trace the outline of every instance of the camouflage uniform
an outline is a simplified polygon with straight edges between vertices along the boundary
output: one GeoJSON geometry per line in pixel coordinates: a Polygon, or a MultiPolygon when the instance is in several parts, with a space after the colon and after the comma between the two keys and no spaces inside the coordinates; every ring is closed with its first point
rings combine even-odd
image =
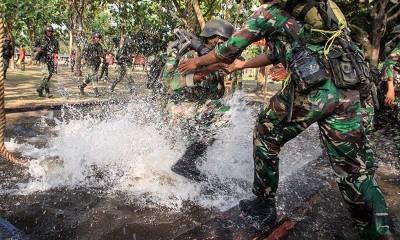
{"type": "Polygon", "coordinates": [[[100,79],[104,79],[105,82],[108,78],[108,70],[109,64],[106,59],[106,52],[104,52],[104,55],[102,61],[102,65],[101,70],[100,79]]]}
{"type": "Polygon", "coordinates": [[[126,76],[127,78],[128,85],[131,93],[135,92],[134,91],[134,87],[133,66],[133,61],[134,55],[133,57],[134,52],[132,47],[126,44],[118,50],[116,57],[117,62],[118,66],[118,77],[116,81],[114,81],[110,87],[110,91],[113,92],[116,85],[126,76]]]}
{"type": "Polygon", "coordinates": [[[152,62],[151,61],[148,79],[147,88],[150,89],[157,90],[161,90],[163,86],[161,82],[160,81],[160,74],[161,74],[166,63],[168,59],[171,55],[167,52],[162,52],[161,54],[157,54],[152,62]]]}
{"type": "MultiPolygon", "coordinates": [[[[231,73],[231,77],[232,91],[234,92],[236,89],[236,85],[238,86],[239,90],[242,90],[243,85],[243,72],[242,70],[238,70],[231,73]]],[[[238,59],[242,61],[246,61],[245,60],[241,55],[238,59]]]]}
{"type": "Polygon", "coordinates": [[[392,133],[398,149],[398,155],[400,152],[400,42],[390,53],[384,62],[382,72],[382,80],[379,84],[379,99],[381,104],[381,108],[378,112],[378,117],[381,121],[385,122],[390,123],[393,129],[392,133]],[[389,106],[384,103],[385,98],[388,91],[387,82],[392,78],[394,82],[395,99],[394,104],[395,105],[389,106]]]}
{"type": "MultiPolygon", "coordinates": [[[[314,122],[318,123],[340,190],[358,227],[362,230],[362,235],[367,238],[377,238],[381,236],[393,237],[393,232],[388,226],[391,221],[383,195],[374,178],[374,170],[371,163],[366,163],[366,141],[361,118],[360,94],[358,90],[337,88],[330,78],[312,87],[310,91],[305,93],[295,92],[292,121],[288,121],[288,110],[290,102],[289,88],[285,88],[279,91],[270,99],[269,106],[260,112],[255,128],[253,141],[254,151],[254,163],[255,167],[253,193],[263,199],[274,199],[277,190],[279,178],[279,160],[278,155],[282,146],[287,142],[298,135],[314,122]]],[[[244,24],[242,29],[237,32],[226,42],[217,46],[215,50],[215,55],[220,61],[231,62],[249,45],[264,36],[269,43],[271,34],[275,37],[279,31],[284,36],[290,31],[301,34],[294,19],[286,12],[281,10],[278,4],[265,4],[258,9],[244,24]]],[[[291,58],[290,50],[285,57],[291,58]]],[[[313,46],[321,50],[324,46],[313,46]]]]}
{"type": "Polygon", "coordinates": [[[34,46],[34,50],[37,54],[35,59],[40,61],[41,66],[44,77],[41,82],[40,86],[37,87],[37,91],[40,97],[43,97],[43,91],[44,89],[48,97],[50,97],[49,84],[50,78],[51,80],[52,75],[55,71],[54,54],[59,52],[59,44],[57,40],[53,36],[49,37],[45,35],[35,41],[34,46]]]}
{"type": "MultiPolygon", "coordinates": [[[[223,76],[216,72],[210,74],[205,76],[200,84],[192,84],[193,75],[189,74],[185,75],[180,74],[176,68],[176,58],[170,58],[167,62],[163,72],[164,82],[169,88],[170,96],[167,105],[167,111],[169,124],[183,130],[185,135],[189,137],[190,141],[198,141],[209,129],[219,127],[225,123],[220,121],[222,116],[229,108],[221,103],[219,99],[223,96],[224,92],[223,76]],[[193,129],[199,129],[198,125],[203,131],[196,131],[193,129]]],[[[180,62],[197,56],[196,51],[189,51],[181,57],[180,62]]]]}
{"type": "Polygon", "coordinates": [[[85,94],[83,89],[91,82],[92,82],[92,86],[96,97],[99,96],[97,85],[98,83],[98,79],[99,79],[97,74],[99,67],[101,63],[101,57],[103,54],[103,49],[101,44],[99,43],[91,43],[84,49],[83,54],[83,58],[87,60],[88,67],[90,68],[89,72],[85,79],[84,79],[82,84],[78,87],[80,90],[81,94],[85,94]]]}
{"type": "Polygon", "coordinates": [[[9,62],[13,55],[14,54],[13,51],[12,45],[9,43],[4,43],[2,47],[3,49],[3,64],[4,68],[3,73],[4,79],[6,79],[6,76],[7,70],[9,66],[9,62]]]}

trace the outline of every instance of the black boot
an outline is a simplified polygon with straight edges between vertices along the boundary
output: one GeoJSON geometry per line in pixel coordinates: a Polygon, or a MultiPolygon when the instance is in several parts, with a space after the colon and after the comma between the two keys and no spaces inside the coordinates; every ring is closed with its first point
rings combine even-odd
{"type": "Polygon", "coordinates": [[[84,95],[85,94],[84,89],[87,85],[88,84],[83,83],[82,84],[78,86],[79,92],[80,90],[80,95],[84,95]]]}
{"type": "Polygon", "coordinates": [[[49,88],[45,88],[45,92],[46,92],[45,96],[48,98],[52,98],[53,96],[53,94],[51,94],[49,88]]]}
{"type": "Polygon", "coordinates": [[[38,93],[39,97],[44,97],[43,92],[44,88],[40,86],[40,88],[39,86],[36,90],[38,93]]]}
{"type": "Polygon", "coordinates": [[[93,88],[94,93],[95,97],[100,97],[101,96],[98,91],[98,88],[93,88]]]}
{"type": "Polygon", "coordinates": [[[201,173],[199,169],[197,167],[196,163],[204,154],[207,148],[207,145],[201,142],[195,142],[189,146],[186,150],[182,157],[171,167],[171,170],[176,173],[189,179],[191,179],[199,182],[207,179],[205,175],[201,173]]]}
{"type": "Polygon", "coordinates": [[[261,224],[266,224],[270,222],[272,222],[276,220],[276,211],[275,200],[266,198],[256,197],[255,199],[249,200],[242,200],[239,202],[239,206],[242,211],[251,216],[257,218],[260,222],[261,220],[261,224]]]}

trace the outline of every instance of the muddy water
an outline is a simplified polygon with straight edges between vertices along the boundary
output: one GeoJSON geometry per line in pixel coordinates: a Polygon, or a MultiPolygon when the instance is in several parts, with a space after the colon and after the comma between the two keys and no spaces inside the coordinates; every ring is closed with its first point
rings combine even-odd
{"type": "MultiPolygon", "coordinates": [[[[176,132],[170,132],[162,125],[162,114],[146,99],[137,99],[123,105],[104,105],[84,109],[66,108],[60,111],[34,112],[8,115],[7,136],[12,136],[7,142],[7,147],[21,157],[29,159],[28,169],[21,169],[2,162],[1,171],[0,212],[2,216],[34,239],[170,239],[209,219],[214,214],[236,205],[239,200],[251,196],[251,187],[253,170],[251,134],[256,113],[255,109],[248,107],[243,99],[243,95],[237,94],[234,98],[227,100],[232,110],[228,113],[230,126],[217,133],[215,143],[208,149],[205,160],[200,168],[208,177],[208,181],[199,183],[188,180],[171,172],[170,167],[184,152],[184,143],[177,141],[172,145],[169,139],[176,132]]],[[[282,182],[303,165],[322,155],[316,127],[312,126],[309,130],[286,145],[281,154],[282,168],[282,182]]]]}

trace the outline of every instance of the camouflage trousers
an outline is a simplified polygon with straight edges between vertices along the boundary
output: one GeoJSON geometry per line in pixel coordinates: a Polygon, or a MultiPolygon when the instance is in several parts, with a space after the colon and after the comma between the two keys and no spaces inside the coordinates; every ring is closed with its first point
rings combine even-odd
{"type": "Polygon", "coordinates": [[[101,70],[100,79],[104,78],[102,77],[108,78],[108,70],[109,64],[107,63],[103,63],[102,66],[101,70]]]}
{"type": "Polygon", "coordinates": [[[55,71],[55,66],[53,62],[41,62],[40,65],[41,65],[42,73],[44,77],[42,78],[41,83],[37,89],[42,92],[44,88],[46,92],[49,93],[49,83],[54,71],[55,71]]]}
{"type": "Polygon", "coordinates": [[[118,64],[118,76],[117,80],[112,83],[111,88],[114,89],[116,85],[124,79],[125,76],[127,79],[128,86],[131,92],[134,90],[134,82],[133,67],[129,67],[124,64],[120,64],[119,66],[118,64]]]}
{"type": "Polygon", "coordinates": [[[372,139],[372,135],[374,126],[374,108],[375,110],[372,92],[366,99],[360,100],[361,106],[362,125],[363,125],[365,135],[366,139],[366,152],[365,163],[368,169],[369,168],[373,168],[374,166],[374,158],[375,158],[374,154],[376,149],[374,143],[372,139]]]}
{"type": "Polygon", "coordinates": [[[214,134],[216,129],[219,129],[227,124],[227,120],[223,116],[231,107],[222,104],[220,100],[208,100],[199,102],[185,101],[177,102],[171,99],[170,99],[167,104],[166,112],[168,125],[174,129],[178,130],[184,138],[184,141],[188,144],[195,141],[201,141],[205,138],[210,138],[214,134]]]}
{"type": "Polygon", "coordinates": [[[3,68],[4,66],[3,72],[3,76],[5,80],[6,78],[6,76],[7,70],[9,66],[9,60],[3,58],[3,68]]]}
{"type": "Polygon", "coordinates": [[[99,67],[100,64],[88,64],[89,70],[89,72],[85,79],[84,78],[83,82],[85,86],[89,84],[90,83],[92,83],[92,86],[94,89],[97,88],[98,80],[99,79],[97,74],[99,67]]]}
{"type": "Polygon", "coordinates": [[[287,121],[287,117],[290,95],[289,88],[285,88],[273,96],[269,103],[269,107],[260,112],[255,126],[253,142],[253,153],[255,169],[253,191],[256,196],[271,198],[275,197],[279,179],[279,160],[278,155],[282,146],[288,141],[294,138],[313,123],[317,121],[338,184],[343,197],[346,202],[357,227],[361,229],[364,236],[392,236],[392,231],[388,226],[391,222],[383,195],[374,178],[374,170],[366,160],[366,139],[362,124],[359,90],[340,89],[335,86],[332,81],[326,80],[307,94],[295,93],[292,121],[287,121]]]}

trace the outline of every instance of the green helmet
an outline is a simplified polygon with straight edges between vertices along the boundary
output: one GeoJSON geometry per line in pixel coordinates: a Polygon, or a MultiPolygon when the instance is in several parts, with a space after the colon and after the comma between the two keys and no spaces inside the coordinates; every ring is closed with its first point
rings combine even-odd
{"type": "Polygon", "coordinates": [[[97,38],[101,39],[102,37],[102,35],[98,32],[94,32],[92,35],[93,38],[97,37],[97,38]]]}
{"type": "Polygon", "coordinates": [[[208,21],[202,31],[200,35],[202,37],[208,38],[213,36],[215,35],[223,37],[227,39],[231,36],[234,31],[233,25],[230,23],[224,20],[220,19],[213,19],[209,21],[208,21]]]}

